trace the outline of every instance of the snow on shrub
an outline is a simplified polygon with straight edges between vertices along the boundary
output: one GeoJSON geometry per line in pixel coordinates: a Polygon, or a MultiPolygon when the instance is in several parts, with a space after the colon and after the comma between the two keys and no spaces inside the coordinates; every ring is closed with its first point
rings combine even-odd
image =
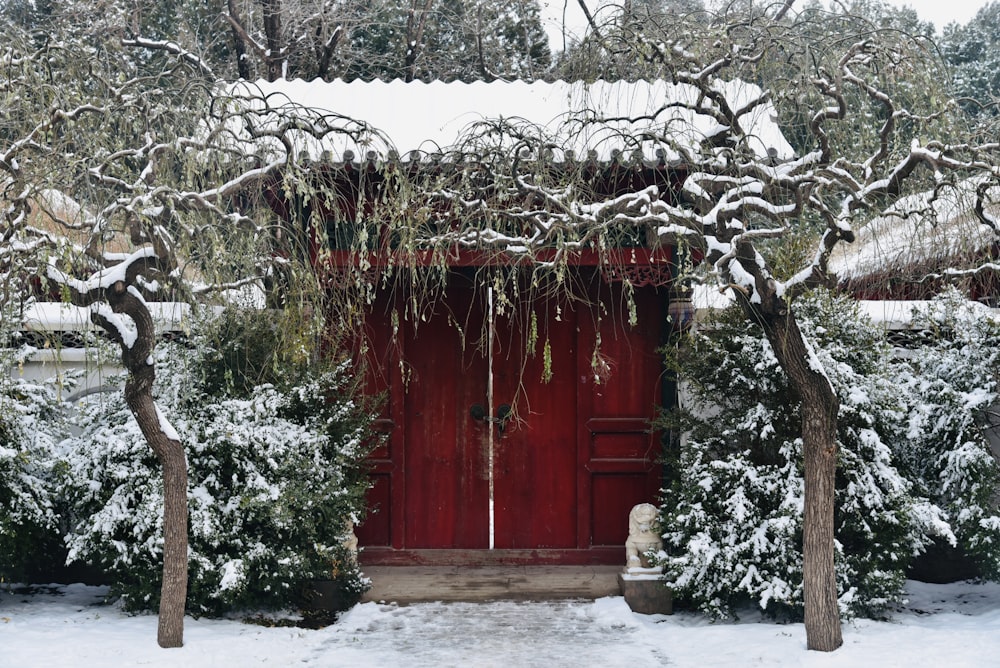
{"type": "MultiPolygon", "coordinates": [[[[736,311],[721,315],[709,331],[695,332],[678,357],[689,398],[689,410],[674,416],[673,426],[688,430],[679,451],[678,479],[664,492],[662,518],[665,547],[660,559],[667,583],[678,595],[712,616],[727,616],[749,601],[771,614],[799,616],[802,608],[802,565],[801,542],[803,502],[802,451],[799,405],[764,335],[736,311]]],[[[889,351],[878,330],[864,321],[851,303],[816,294],[797,305],[800,325],[823,363],[842,403],[838,423],[839,455],[836,490],[836,567],[841,607],[846,614],[872,614],[900,598],[907,564],[935,535],[949,532],[938,508],[912,492],[911,485],[894,467],[889,442],[903,422],[905,405],[886,370],[889,351]]]]}
{"type": "Polygon", "coordinates": [[[43,381],[31,381],[17,375],[18,369],[32,349],[25,346],[0,350],[0,505],[0,580],[19,580],[36,572],[45,564],[47,556],[54,554],[59,541],[58,522],[54,499],[54,480],[55,470],[54,445],[59,438],[64,425],[59,409],[58,392],[70,390],[72,378],[53,378],[43,381]]]}
{"type": "MultiPolygon", "coordinates": [[[[335,579],[351,603],[364,591],[365,583],[342,546],[348,521],[357,522],[362,516],[367,479],[362,462],[373,441],[369,428],[372,415],[354,402],[354,380],[347,362],[323,371],[311,371],[307,363],[279,365],[276,357],[268,358],[268,383],[255,384],[244,371],[229,364],[220,372],[220,345],[229,350],[277,346],[276,332],[260,337],[260,316],[230,313],[214,326],[216,334],[228,327],[225,339],[200,338],[194,350],[175,344],[158,346],[157,401],[182,437],[188,459],[189,483],[190,568],[188,610],[208,615],[245,608],[281,608],[295,606],[303,580],[335,579]]],[[[61,444],[70,468],[73,526],[67,538],[71,558],[97,563],[114,576],[115,589],[129,609],[154,608],[158,602],[162,557],[162,483],[160,467],[119,395],[104,395],[81,409],[82,434],[61,444]]],[[[241,358],[267,357],[255,349],[241,358]]]]}
{"type": "Polygon", "coordinates": [[[1000,467],[983,433],[998,405],[998,374],[1000,370],[1000,323],[990,317],[984,307],[963,299],[957,291],[950,290],[915,315],[914,326],[934,334],[932,340],[899,364],[899,378],[911,401],[906,430],[896,449],[900,465],[919,491],[944,509],[954,530],[957,546],[976,561],[985,575],[1000,578],[1000,512],[997,501],[997,486],[1000,481],[1000,467]]]}

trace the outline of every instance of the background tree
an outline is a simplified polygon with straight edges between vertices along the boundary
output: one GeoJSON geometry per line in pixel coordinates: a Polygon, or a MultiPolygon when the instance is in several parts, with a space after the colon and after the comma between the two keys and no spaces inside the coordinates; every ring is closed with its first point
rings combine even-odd
{"type": "Polygon", "coordinates": [[[402,2],[391,0],[380,5],[377,10],[382,19],[371,21],[350,36],[356,53],[366,53],[364,58],[351,57],[344,65],[344,78],[420,79],[465,80],[507,78],[535,79],[546,73],[550,58],[547,38],[541,23],[540,10],[536,0],[494,0],[476,3],[459,0],[444,0],[428,4],[425,23],[420,40],[413,40],[416,14],[403,11],[402,2]],[[398,35],[406,35],[406,43],[417,41],[416,49],[407,49],[403,60],[399,59],[398,35]],[[406,16],[405,30],[399,19],[406,16]]]}
{"type": "MultiPolygon", "coordinates": [[[[106,32],[126,39],[132,45],[163,53],[192,53],[206,70],[221,78],[266,79],[291,78],[314,79],[355,78],[451,79],[539,78],[548,71],[550,54],[537,0],[491,0],[487,2],[469,2],[465,0],[307,0],[301,3],[278,0],[214,0],[210,3],[170,0],[163,2],[136,5],[108,12],[106,32]]],[[[19,4],[17,16],[25,26],[39,27],[46,21],[80,25],[75,3],[66,2],[53,9],[36,10],[19,4]]],[[[146,50],[140,59],[158,62],[156,54],[146,50]]]]}
{"type": "Polygon", "coordinates": [[[995,118],[997,114],[996,103],[1000,89],[1000,58],[998,48],[1000,44],[1000,2],[990,2],[981,8],[965,26],[953,22],[944,28],[940,42],[941,50],[945,60],[952,68],[955,95],[961,99],[962,108],[968,113],[983,120],[995,118]]]}
{"type": "MultiPolygon", "coordinates": [[[[302,14],[302,4],[274,2],[273,11],[281,16],[283,29],[249,4],[230,2],[228,17],[246,45],[257,45],[249,50],[262,56],[274,53],[272,47],[260,48],[264,44],[277,46],[280,54],[287,54],[289,68],[283,73],[272,67],[265,77],[342,78],[424,79],[533,78],[543,73],[548,65],[549,51],[536,0],[496,0],[475,3],[462,0],[377,0],[373,2],[350,1],[325,3],[302,14]],[[241,26],[263,25],[263,36],[241,26]]],[[[243,78],[252,78],[249,70],[240,70],[243,78]]]]}
{"type": "Polygon", "coordinates": [[[698,32],[707,37],[713,29],[715,14],[707,9],[701,0],[644,0],[620,5],[606,5],[591,15],[591,27],[579,41],[569,44],[556,58],[554,69],[556,76],[567,80],[622,79],[657,79],[660,75],[658,65],[647,57],[642,47],[637,45],[633,38],[636,34],[649,35],[651,39],[663,34],[691,33],[698,32]]]}

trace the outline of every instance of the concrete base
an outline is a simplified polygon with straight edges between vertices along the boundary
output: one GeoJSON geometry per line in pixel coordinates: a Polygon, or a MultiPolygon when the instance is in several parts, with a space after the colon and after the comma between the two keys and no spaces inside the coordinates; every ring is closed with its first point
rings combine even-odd
{"type": "Polygon", "coordinates": [[[672,592],[657,578],[651,578],[642,576],[634,577],[627,574],[619,574],[618,579],[622,595],[632,611],[641,614],[672,614],[672,592]]]}
{"type": "Polygon", "coordinates": [[[498,567],[424,566],[362,566],[362,572],[372,580],[372,588],[363,596],[362,601],[382,601],[403,604],[426,601],[478,601],[503,599],[514,600],[546,600],[571,598],[590,599],[621,595],[615,575],[621,570],[620,566],[502,566],[498,567]]]}

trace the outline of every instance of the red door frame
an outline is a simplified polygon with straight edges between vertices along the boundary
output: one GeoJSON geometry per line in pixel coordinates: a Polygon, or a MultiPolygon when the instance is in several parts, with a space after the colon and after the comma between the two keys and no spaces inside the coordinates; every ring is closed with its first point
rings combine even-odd
{"type": "MultiPolygon", "coordinates": [[[[599,281],[612,306],[597,327],[589,325],[590,314],[581,310],[575,323],[575,409],[568,425],[570,437],[575,439],[575,489],[569,492],[575,505],[575,537],[557,540],[555,545],[533,545],[512,536],[525,526],[505,526],[503,514],[497,518],[497,550],[481,550],[481,540],[459,541],[447,549],[426,549],[408,526],[407,504],[414,498],[414,476],[407,474],[417,462],[408,460],[407,392],[436,391],[405,384],[406,361],[419,353],[420,337],[392,339],[378,317],[369,322],[370,349],[384,375],[372,388],[387,393],[387,411],[379,425],[390,433],[387,445],[371,457],[375,486],[371,499],[380,509],[358,529],[365,549],[361,559],[366,564],[593,563],[619,563],[622,558],[627,512],[633,503],[656,500],[660,486],[659,437],[649,432],[649,422],[660,399],[658,394],[660,366],[656,349],[661,343],[660,324],[666,316],[665,287],[638,288],[634,292],[641,325],[631,328],[620,297],[621,283],[599,281]],[[597,384],[589,353],[595,348],[599,330],[602,347],[615,365],[625,364],[630,373],[614,373],[597,384]],[[631,377],[635,368],[641,370],[641,379],[631,377]]],[[[503,446],[515,442],[508,434],[495,460],[499,468],[518,464],[504,459],[503,446]]],[[[425,335],[439,340],[448,333],[428,327],[425,335]]],[[[401,306],[399,295],[394,303],[385,303],[380,307],[401,306]]],[[[455,313],[467,308],[469,304],[458,304],[455,313]]],[[[456,403],[463,404],[471,398],[465,395],[456,403]]],[[[474,531],[460,519],[458,525],[474,531]]],[[[557,345],[567,345],[561,338],[557,345]]]]}

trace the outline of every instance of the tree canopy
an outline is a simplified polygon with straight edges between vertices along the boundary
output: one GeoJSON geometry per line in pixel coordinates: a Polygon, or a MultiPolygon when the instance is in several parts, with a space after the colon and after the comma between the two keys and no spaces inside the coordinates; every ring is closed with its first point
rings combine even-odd
{"type": "MultiPolygon", "coordinates": [[[[99,11],[91,2],[7,0],[8,18],[27,29],[42,32],[85,25],[96,34],[120,37],[137,46],[165,52],[185,51],[195,55],[217,78],[304,78],[461,79],[540,78],[548,71],[551,55],[537,0],[491,0],[482,3],[463,0],[264,0],[214,0],[207,2],[176,0],[134,4],[108,0],[99,11]]],[[[156,53],[144,52],[135,57],[140,60],[156,60],[156,53]]]]}

